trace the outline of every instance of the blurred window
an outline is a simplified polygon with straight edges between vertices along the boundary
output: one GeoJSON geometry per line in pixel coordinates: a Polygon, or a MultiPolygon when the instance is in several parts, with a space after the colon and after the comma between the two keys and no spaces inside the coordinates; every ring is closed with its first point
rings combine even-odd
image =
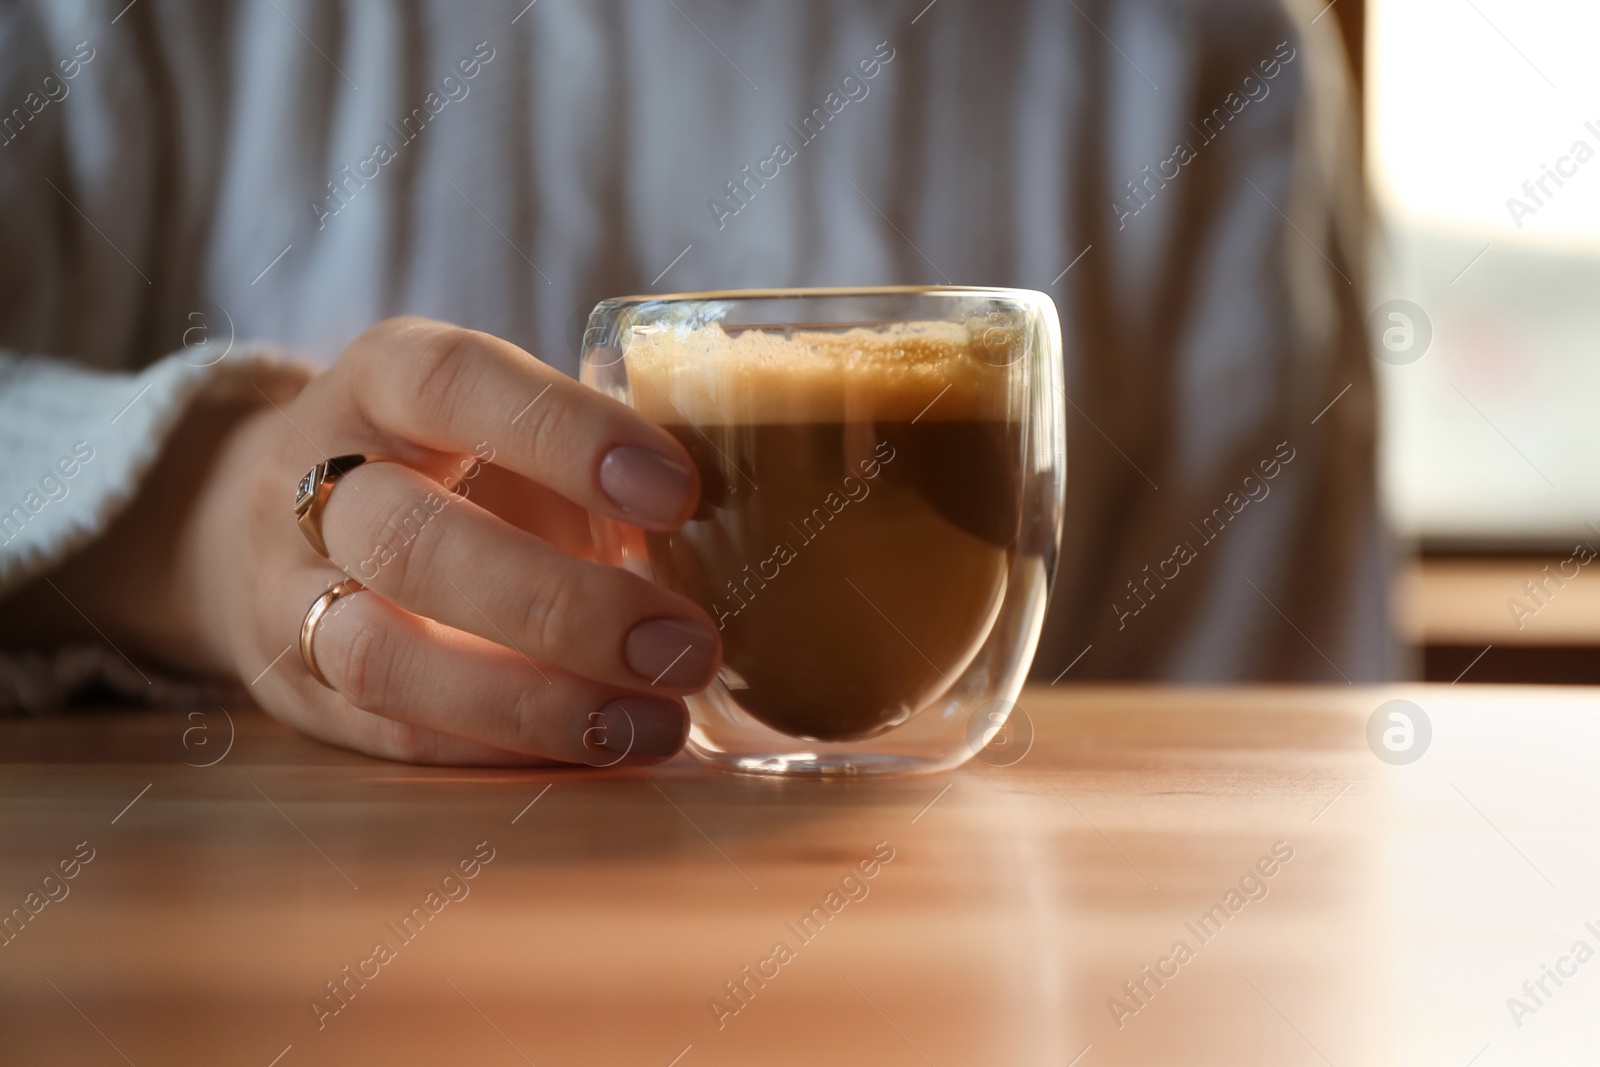
{"type": "Polygon", "coordinates": [[[1391,515],[1402,531],[1437,546],[1528,547],[1570,545],[1590,521],[1600,522],[1600,61],[1600,5],[1593,0],[1370,0],[1367,18],[1366,155],[1379,225],[1371,331],[1380,358],[1385,492],[1391,515]]]}

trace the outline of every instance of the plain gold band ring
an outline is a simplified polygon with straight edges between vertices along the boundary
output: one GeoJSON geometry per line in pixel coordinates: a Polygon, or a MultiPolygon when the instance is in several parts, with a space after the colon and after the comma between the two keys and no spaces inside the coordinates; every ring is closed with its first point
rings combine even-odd
{"type": "Polygon", "coordinates": [[[322,593],[311,606],[304,618],[300,632],[300,650],[302,658],[312,677],[329,689],[334,688],[323,674],[316,661],[313,644],[317,626],[338,599],[365,589],[362,583],[352,577],[338,583],[322,593]]]}

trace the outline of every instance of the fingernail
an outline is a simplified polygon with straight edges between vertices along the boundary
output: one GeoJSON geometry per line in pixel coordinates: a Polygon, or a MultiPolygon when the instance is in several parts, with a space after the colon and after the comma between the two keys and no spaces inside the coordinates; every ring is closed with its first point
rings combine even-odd
{"type": "Polygon", "coordinates": [[[685,619],[655,619],[636,625],[628,634],[625,644],[625,655],[629,667],[651,684],[679,688],[699,688],[709,683],[716,656],[718,640],[716,634],[703,624],[685,619]]]}
{"type": "Polygon", "coordinates": [[[588,717],[583,743],[593,765],[608,766],[630,757],[660,759],[672,756],[681,749],[687,735],[687,717],[683,707],[675,702],[647,697],[628,697],[612,701],[588,717]]]}
{"type": "Polygon", "coordinates": [[[611,501],[629,517],[642,524],[659,525],[674,525],[690,508],[693,477],[690,471],[657,451],[642,446],[622,445],[611,449],[601,462],[599,478],[602,488],[611,501]]]}

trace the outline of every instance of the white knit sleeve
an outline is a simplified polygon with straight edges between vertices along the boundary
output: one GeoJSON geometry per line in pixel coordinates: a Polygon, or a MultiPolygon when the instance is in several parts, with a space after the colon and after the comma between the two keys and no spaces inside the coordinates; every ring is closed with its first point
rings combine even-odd
{"type": "Polygon", "coordinates": [[[96,372],[58,360],[0,350],[0,599],[98,537],[134,496],[187,407],[200,396],[280,397],[305,379],[308,371],[268,346],[235,347],[220,354],[206,345],[167,357],[134,374],[96,372]]]}

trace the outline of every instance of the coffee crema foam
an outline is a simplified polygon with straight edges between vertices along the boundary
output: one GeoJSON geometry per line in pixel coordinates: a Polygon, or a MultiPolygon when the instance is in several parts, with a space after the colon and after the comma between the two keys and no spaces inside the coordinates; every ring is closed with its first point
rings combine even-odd
{"type": "Polygon", "coordinates": [[[635,408],[658,424],[777,424],[909,421],[1005,420],[1016,409],[1023,386],[1014,338],[996,347],[991,323],[980,319],[969,322],[926,321],[835,331],[771,332],[754,328],[730,334],[718,324],[689,328],[666,325],[633,326],[625,346],[624,359],[635,408]]]}

